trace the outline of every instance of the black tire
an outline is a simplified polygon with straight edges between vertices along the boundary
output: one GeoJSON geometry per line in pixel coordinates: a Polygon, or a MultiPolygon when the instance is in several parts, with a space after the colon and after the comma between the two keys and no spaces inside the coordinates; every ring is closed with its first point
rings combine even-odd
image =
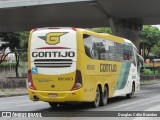
{"type": "Polygon", "coordinates": [[[100,102],[100,91],[99,87],[97,87],[96,94],[96,96],[95,101],[91,102],[91,104],[93,108],[97,108],[99,106],[100,102]]]}
{"type": "Polygon", "coordinates": [[[49,105],[53,108],[56,108],[58,105],[58,103],[50,102],[49,101],[49,105]]]}
{"type": "Polygon", "coordinates": [[[130,99],[131,98],[134,96],[135,90],[135,86],[133,82],[132,86],[132,90],[131,93],[127,94],[126,93],[126,97],[130,99]]]}
{"type": "Polygon", "coordinates": [[[101,93],[101,98],[100,105],[104,106],[107,105],[108,99],[108,90],[106,86],[104,86],[104,92],[101,93]]]}

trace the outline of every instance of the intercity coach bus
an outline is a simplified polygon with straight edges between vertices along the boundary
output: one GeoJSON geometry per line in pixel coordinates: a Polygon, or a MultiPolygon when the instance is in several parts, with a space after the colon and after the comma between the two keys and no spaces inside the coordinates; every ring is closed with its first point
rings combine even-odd
{"type": "Polygon", "coordinates": [[[106,105],[108,98],[114,97],[116,96],[125,95],[129,98],[133,97],[134,92],[139,91],[140,87],[140,82],[139,71],[141,62],[143,59],[137,52],[135,45],[130,41],[126,39],[107,34],[102,33],[98,33],[87,30],[75,28],[59,28],[52,27],[48,28],[43,28],[33,29],[30,34],[29,40],[28,51],[28,80],[27,82],[29,94],[29,98],[34,101],[41,101],[48,102],[51,107],[55,107],[60,104],[76,102],[86,102],[90,103],[93,107],[97,107],[100,105],[106,105]]]}

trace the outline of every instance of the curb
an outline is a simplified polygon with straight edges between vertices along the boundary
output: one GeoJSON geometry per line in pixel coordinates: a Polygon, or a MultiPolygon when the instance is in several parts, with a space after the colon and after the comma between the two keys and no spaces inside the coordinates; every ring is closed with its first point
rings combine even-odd
{"type": "Polygon", "coordinates": [[[140,81],[140,85],[151,85],[160,83],[160,82],[159,78],[158,80],[154,79],[156,80],[142,80],[140,81]]]}
{"type": "Polygon", "coordinates": [[[0,89],[0,98],[4,97],[8,97],[19,96],[28,95],[28,91],[27,88],[8,88],[10,89],[6,88],[8,89],[2,88],[4,89],[0,89]]]}
{"type": "Polygon", "coordinates": [[[4,95],[0,95],[0,98],[7,97],[8,97],[21,96],[28,95],[28,93],[24,93],[22,94],[16,94],[4,95]]]}

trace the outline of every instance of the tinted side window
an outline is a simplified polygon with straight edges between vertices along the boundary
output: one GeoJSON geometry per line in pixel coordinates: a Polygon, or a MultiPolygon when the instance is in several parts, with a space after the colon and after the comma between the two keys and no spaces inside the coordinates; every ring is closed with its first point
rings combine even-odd
{"type": "Polygon", "coordinates": [[[123,45],[123,58],[125,61],[129,60],[129,49],[127,45],[123,45]]]}
{"type": "Polygon", "coordinates": [[[123,55],[123,51],[124,47],[123,44],[117,43],[118,53],[117,52],[119,59],[119,61],[123,61],[124,59],[123,55]]]}
{"type": "Polygon", "coordinates": [[[91,36],[83,34],[85,35],[83,35],[84,41],[85,51],[87,56],[91,58],[92,58],[91,55],[91,51],[92,45],[91,36]]]}
{"type": "Polygon", "coordinates": [[[92,35],[92,43],[93,43],[92,47],[92,51],[95,51],[92,53],[96,53],[96,56],[93,56],[97,59],[105,59],[101,57],[101,54],[105,53],[105,40],[104,40],[100,38],[94,37],[92,35]]]}
{"type": "Polygon", "coordinates": [[[84,36],[84,42],[86,55],[91,58],[96,59],[105,59],[103,55],[105,52],[105,40],[103,40],[100,38],[95,37],[91,36],[84,35],[83,38],[84,36]]]}
{"type": "Polygon", "coordinates": [[[118,43],[108,40],[104,40],[104,39],[88,35],[83,34],[85,35],[83,35],[84,40],[85,50],[87,56],[93,59],[106,60],[118,61],[133,62],[134,60],[133,51],[133,47],[129,45],[118,43]]]}
{"type": "Polygon", "coordinates": [[[123,52],[123,57],[124,61],[132,62],[134,60],[133,51],[133,47],[129,45],[124,45],[123,52]]]}

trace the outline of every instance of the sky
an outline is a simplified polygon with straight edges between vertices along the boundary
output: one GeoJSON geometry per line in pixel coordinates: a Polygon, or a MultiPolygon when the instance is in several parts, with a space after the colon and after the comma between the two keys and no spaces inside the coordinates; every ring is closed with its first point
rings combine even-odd
{"type": "Polygon", "coordinates": [[[153,25],[151,26],[155,26],[159,28],[160,30],[160,25],[153,25]]]}

